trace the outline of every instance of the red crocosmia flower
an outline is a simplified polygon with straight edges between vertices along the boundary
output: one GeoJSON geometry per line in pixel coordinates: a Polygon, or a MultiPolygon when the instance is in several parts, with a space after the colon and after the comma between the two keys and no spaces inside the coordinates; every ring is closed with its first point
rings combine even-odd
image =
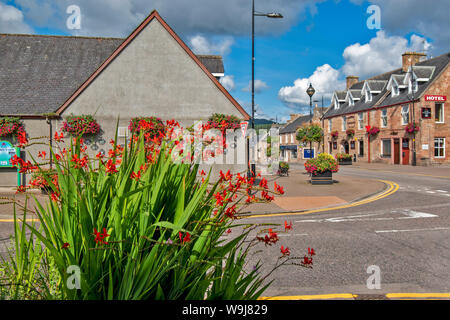
{"type": "Polygon", "coordinates": [[[96,228],[94,228],[94,234],[93,234],[95,237],[94,241],[98,244],[107,244],[109,243],[105,241],[106,238],[110,236],[106,231],[106,228],[103,228],[103,233],[98,232],[96,228]]]}
{"type": "Polygon", "coordinates": [[[97,159],[102,159],[104,156],[100,151],[96,156],[97,159]]]}
{"type": "Polygon", "coordinates": [[[132,180],[133,179],[138,180],[141,178],[141,173],[140,169],[137,173],[133,172],[132,172],[130,176],[132,180]]]}
{"type": "Polygon", "coordinates": [[[310,258],[306,256],[304,256],[304,258],[302,262],[303,265],[312,265],[313,263],[312,258],[310,258]]]}
{"type": "Polygon", "coordinates": [[[183,235],[180,231],[179,234],[180,242],[182,242],[182,244],[186,243],[191,241],[191,238],[189,233],[187,232],[185,236],[183,238],[183,235]]]}
{"type": "Polygon", "coordinates": [[[311,256],[315,255],[315,250],[312,248],[308,248],[308,254],[311,256]]]}
{"type": "Polygon", "coordinates": [[[57,194],[53,192],[52,194],[51,192],[51,197],[52,201],[56,202],[59,201],[59,198],[57,194]]]}
{"type": "Polygon", "coordinates": [[[68,243],[64,243],[61,248],[62,249],[66,249],[71,245],[68,243]]]}
{"type": "Polygon", "coordinates": [[[116,173],[118,172],[116,168],[116,166],[113,162],[112,159],[109,159],[105,166],[106,168],[106,172],[109,173],[116,173]]]}
{"type": "Polygon", "coordinates": [[[266,179],[267,178],[264,178],[260,181],[259,186],[266,189],[268,188],[267,182],[268,183],[266,179]]]}
{"type": "Polygon", "coordinates": [[[39,151],[38,153],[38,157],[44,159],[45,159],[46,155],[46,152],[44,151],[39,151]]]}
{"type": "Polygon", "coordinates": [[[26,192],[26,187],[22,186],[19,186],[16,192],[16,195],[18,193],[22,193],[26,192]]]}
{"type": "Polygon", "coordinates": [[[225,232],[228,234],[229,234],[233,231],[230,229],[229,229],[225,232]]]}
{"type": "Polygon", "coordinates": [[[21,131],[20,133],[19,131],[17,138],[19,142],[19,147],[21,147],[25,146],[28,142],[28,141],[26,137],[26,133],[25,131],[21,131]]]}
{"type": "Polygon", "coordinates": [[[289,225],[287,222],[287,221],[284,222],[285,226],[285,231],[292,230],[292,223],[291,221],[289,225]]]}
{"type": "Polygon", "coordinates": [[[281,250],[282,256],[289,256],[290,254],[290,249],[288,247],[284,248],[285,247],[281,246],[281,250]]]}
{"type": "Polygon", "coordinates": [[[205,176],[206,174],[204,170],[201,170],[200,174],[201,176],[205,176]]]}

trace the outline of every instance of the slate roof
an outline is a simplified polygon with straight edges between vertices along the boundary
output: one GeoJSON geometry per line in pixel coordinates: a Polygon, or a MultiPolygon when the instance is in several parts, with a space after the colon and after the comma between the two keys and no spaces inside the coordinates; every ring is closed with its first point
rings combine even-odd
{"type": "MultiPolygon", "coordinates": [[[[48,113],[54,113],[102,64],[126,39],[120,38],[103,38],[59,36],[0,34],[0,115],[40,115],[48,113]]],[[[211,56],[201,55],[199,59],[211,73],[225,73],[221,56],[211,56]]]]}
{"type": "Polygon", "coordinates": [[[298,127],[299,127],[308,122],[312,119],[313,116],[307,115],[305,116],[301,116],[296,119],[284,127],[280,129],[280,134],[293,133],[297,131],[298,127]]]}
{"type": "Polygon", "coordinates": [[[207,68],[212,74],[222,74],[225,72],[224,67],[223,61],[221,56],[209,55],[197,55],[197,56],[200,60],[207,68]]]}
{"type": "MultiPolygon", "coordinates": [[[[387,84],[392,74],[399,83],[399,85],[403,84],[403,80],[407,73],[400,68],[395,70],[372,77],[367,80],[372,91],[381,91],[380,93],[374,94],[370,102],[366,101],[363,94],[361,100],[357,101],[352,107],[347,102],[340,105],[339,109],[336,109],[332,106],[324,116],[324,118],[330,118],[342,115],[365,111],[375,107],[382,107],[405,103],[411,101],[412,95],[408,93],[408,88],[400,89],[400,94],[394,97],[387,89],[387,84]]],[[[435,78],[443,71],[450,61],[450,52],[437,57],[417,63],[413,68],[415,73],[418,78],[429,78],[430,80],[426,82],[418,82],[418,91],[414,93],[414,99],[419,98],[427,89],[435,78]]],[[[354,96],[354,89],[361,90],[364,85],[364,81],[360,81],[349,88],[354,96]]]]}

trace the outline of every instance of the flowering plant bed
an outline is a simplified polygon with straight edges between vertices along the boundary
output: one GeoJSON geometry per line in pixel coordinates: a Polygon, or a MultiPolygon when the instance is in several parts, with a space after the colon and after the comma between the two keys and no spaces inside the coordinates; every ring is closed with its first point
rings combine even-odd
{"type": "Polygon", "coordinates": [[[210,129],[218,129],[224,132],[229,129],[232,130],[240,128],[240,125],[241,121],[236,117],[231,115],[219,114],[216,113],[208,119],[207,126],[207,130],[210,129]]]}
{"type": "Polygon", "coordinates": [[[63,123],[62,131],[63,131],[77,137],[87,135],[93,135],[99,133],[101,129],[100,125],[97,122],[92,115],[80,115],[82,116],[69,115],[63,123]]]}
{"type": "Polygon", "coordinates": [[[289,164],[286,162],[279,162],[279,166],[278,175],[283,176],[289,176],[289,164]]]}
{"type": "MultiPolygon", "coordinates": [[[[263,229],[257,224],[248,224],[244,231],[234,224],[244,206],[256,202],[266,203],[284,193],[283,187],[276,184],[270,189],[264,177],[257,186],[253,178],[221,171],[219,181],[210,181],[210,173],[198,172],[199,163],[179,161],[179,146],[187,137],[172,138],[177,123],[168,121],[163,135],[148,148],[142,134],[135,136],[123,148],[112,139],[110,151],[92,158],[85,152],[87,148],[80,137],[71,140],[70,148],[56,148],[52,152],[56,173],[43,171],[38,164],[15,157],[12,162],[24,173],[37,173],[30,186],[49,188],[49,198],[45,206],[36,200],[35,212],[38,223],[26,224],[27,206],[23,206],[23,220],[14,219],[15,245],[10,253],[11,260],[0,275],[0,297],[5,287],[9,286],[7,297],[23,296],[39,299],[101,300],[162,299],[172,300],[257,299],[267,287],[265,280],[277,268],[287,265],[311,268],[314,250],[308,250],[308,255],[291,256],[291,249],[283,246],[278,248],[279,256],[273,269],[265,276],[261,274],[261,266],[258,262],[250,271],[245,268],[252,248],[261,242],[266,246],[276,245],[279,240],[277,229],[263,229]],[[240,232],[236,235],[228,236],[233,232],[240,232]],[[75,267],[74,273],[67,272],[75,267]]],[[[285,222],[284,232],[293,228],[285,222]]],[[[44,160],[47,156],[41,151],[41,156],[44,160]]]]}
{"type": "MultiPolygon", "coordinates": [[[[314,184],[315,180],[322,180],[322,178],[326,178],[326,184],[333,184],[333,180],[329,176],[330,174],[338,172],[338,162],[332,155],[325,153],[320,153],[317,158],[306,161],[305,166],[306,171],[311,174],[311,183],[314,184]]],[[[320,183],[325,185],[325,183],[320,183]]]]}
{"type": "Polygon", "coordinates": [[[406,125],[405,129],[406,133],[413,134],[413,133],[417,133],[419,131],[419,127],[417,123],[408,123],[410,124],[406,125]]]}
{"type": "Polygon", "coordinates": [[[352,163],[352,155],[348,154],[338,153],[336,156],[337,161],[338,159],[339,165],[351,165],[352,163]]]}

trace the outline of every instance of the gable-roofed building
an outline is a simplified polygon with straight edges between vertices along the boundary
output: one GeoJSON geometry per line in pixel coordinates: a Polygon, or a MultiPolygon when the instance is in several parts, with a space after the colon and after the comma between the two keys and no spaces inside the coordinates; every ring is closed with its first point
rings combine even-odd
{"type": "Polygon", "coordinates": [[[428,60],[423,53],[406,52],[402,57],[403,64],[401,68],[360,81],[358,77],[352,76],[347,78],[347,87],[345,91],[336,91],[333,96],[331,106],[325,115],[324,127],[327,150],[331,154],[342,153],[350,154],[361,161],[408,165],[414,163],[414,152],[416,165],[425,165],[450,163],[450,113],[447,100],[449,95],[450,73],[449,67],[450,57],[450,52],[428,60]],[[408,132],[406,128],[411,127],[414,122],[419,129],[415,132],[408,132]],[[372,129],[379,133],[372,135],[367,132],[372,129]],[[332,138],[331,132],[338,136],[332,138]]]}
{"type": "MultiPolygon", "coordinates": [[[[247,121],[249,116],[240,105],[220,83],[219,79],[225,74],[222,58],[218,56],[195,55],[162,18],[157,12],[153,11],[126,39],[0,34],[0,117],[12,116],[21,118],[29,137],[49,136],[51,140],[55,131],[60,130],[65,116],[72,115],[94,114],[103,132],[88,143],[92,152],[107,151],[105,143],[115,136],[117,122],[119,118],[120,143],[125,143],[128,135],[127,129],[131,118],[154,116],[165,120],[176,119],[184,128],[199,120],[205,121],[215,113],[231,115],[247,121]]],[[[30,146],[27,151],[36,156],[43,146],[30,146]]],[[[246,171],[246,164],[238,166],[231,166],[232,171],[246,171]]],[[[220,169],[227,170],[227,165],[220,169]]]]}
{"type": "MultiPolygon", "coordinates": [[[[326,111],[326,108],[321,108],[316,105],[313,111],[313,115],[292,114],[290,119],[287,124],[282,127],[279,132],[280,140],[280,157],[282,161],[291,162],[295,162],[303,160],[303,148],[309,149],[309,144],[305,145],[296,140],[296,136],[298,129],[309,124],[310,122],[321,125],[321,121],[322,117],[326,111]]],[[[314,154],[317,155],[321,148],[319,143],[313,143],[314,154]]]]}

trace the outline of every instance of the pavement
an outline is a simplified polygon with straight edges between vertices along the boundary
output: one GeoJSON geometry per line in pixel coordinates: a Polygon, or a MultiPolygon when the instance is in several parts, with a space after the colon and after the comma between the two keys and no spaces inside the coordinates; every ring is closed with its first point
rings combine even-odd
{"type": "Polygon", "coordinates": [[[303,165],[293,164],[289,172],[289,177],[269,176],[264,176],[268,181],[269,188],[273,188],[274,182],[284,187],[285,194],[281,196],[277,196],[272,203],[257,203],[246,207],[240,214],[268,214],[288,212],[298,212],[326,208],[348,204],[369,198],[383,192],[387,187],[386,183],[382,182],[377,179],[369,179],[361,177],[355,177],[346,175],[339,172],[333,174],[334,183],[331,185],[311,185],[309,181],[309,174],[305,172],[303,165]]]}

